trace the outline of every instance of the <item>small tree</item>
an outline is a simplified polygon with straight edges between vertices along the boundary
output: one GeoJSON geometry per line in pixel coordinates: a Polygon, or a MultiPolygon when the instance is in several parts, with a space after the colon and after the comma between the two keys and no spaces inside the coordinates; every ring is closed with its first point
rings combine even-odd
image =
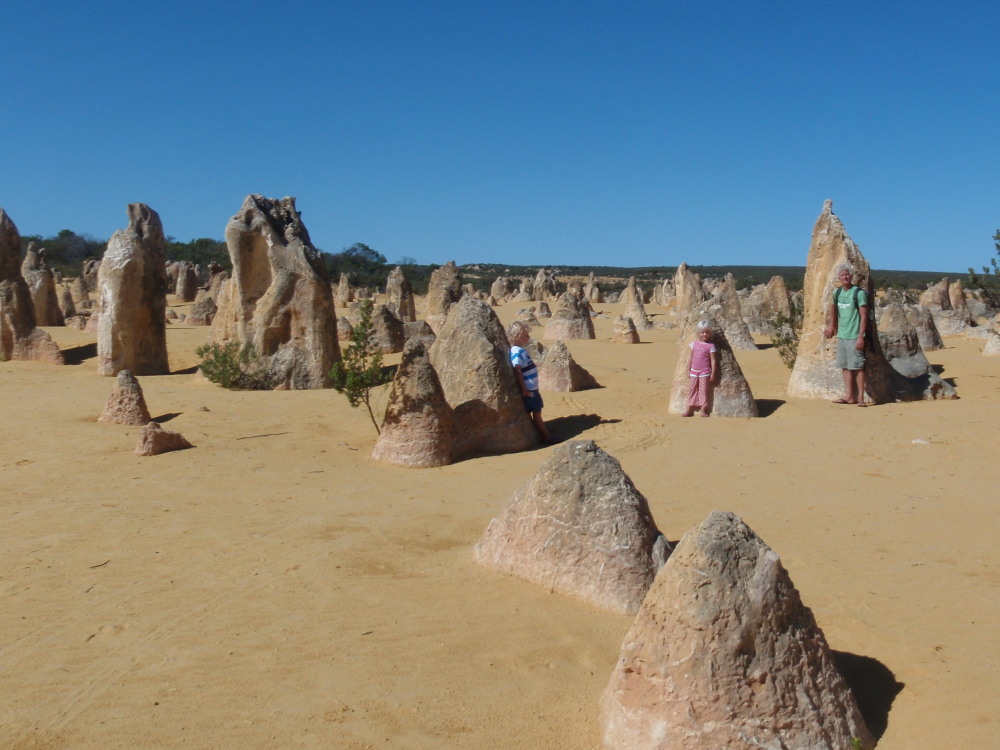
{"type": "MultiPolygon", "coordinates": [[[[982,265],[982,275],[976,273],[973,268],[969,268],[969,287],[982,289],[986,302],[994,309],[1000,306],[1000,268],[997,258],[990,258],[990,266],[982,265]]],[[[1000,256],[1000,228],[993,236],[997,256],[1000,256]]]]}
{"type": "Polygon", "coordinates": [[[792,301],[790,307],[790,316],[780,312],[776,317],[774,322],[778,330],[770,339],[771,343],[775,346],[782,361],[789,369],[793,369],[797,356],[802,320],[802,310],[792,301]]]}
{"type": "Polygon", "coordinates": [[[383,371],[381,352],[375,346],[372,319],[373,302],[369,299],[362,302],[359,309],[360,317],[351,334],[351,343],[343,350],[341,361],[334,364],[330,372],[334,388],[346,396],[351,406],[355,408],[364,403],[377,433],[381,431],[371,406],[371,390],[388,383],[392,377],[383,371]]]}

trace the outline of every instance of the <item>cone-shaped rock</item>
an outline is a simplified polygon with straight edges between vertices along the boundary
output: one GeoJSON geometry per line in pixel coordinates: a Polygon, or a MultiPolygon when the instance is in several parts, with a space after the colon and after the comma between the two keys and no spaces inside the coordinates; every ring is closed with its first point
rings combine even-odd
{"type": "Polygon", "coordinates": [[[986,356],[1000,356],[1000,315],[997,315],[989,325],[990,331],[982,353],[986,356]]]}
{"type": "MultiPolygon", "coordinates": [[[[723,331],[716,329],[713,340],[716,346],[719,363],[719,383],[714,387],[710,409],[712,416],[725,417],[759,417],[757,405],[747,381],[732,349],[723,331]]],[[[673,376],[669,408],[669,413],[682,414],[687,410],[687,401],[690,385],[689,367],[691,351],[690,346],[697,336],[696,325],[688,325],[678,347],[678,358],[673,376]]]]}
{"type": "MultiPolygon", "coordinates": [[[[867,292],[870,306],[875,304],[868,262],[846,232],[841,221],[832,211],[832,201],[827,200],[814,226],[804,280],[803,320],[796,360],[788,386],[788,395],[794,397],[831,399],[844,396],[843,372],[836,366],[836,338],[824,339],[824,331],[833,291],[840,283],[835,274],[837,267],[844,262],[853,265],[856,285],[867,292]]],[[[865,347],[866,392],[874,403],[890,403],[895,397],[892,370],[886,361],[878,339],[874,318],[869,321],[865,347]]]]}
{"type": "Polygon", "coordinates": [[[555,311],[545,328],[544,335],[545,340],[561,340],[594,339],[595,335],[589,305],[585,300],[579,300],[576,296],[569,293],[563,293],[558,299],[555,311]]]}
{"type": "Polygon", "coordinates": [[[735,514],[714,512],[700,526],[686,533],[656,578],[623,642],[620,657],[601,700],[601,722],[605,747],[666,750],[744,750],[750,748],[810,750],[847,750],[855,739],[867,750],[876,744],[859,711],[855,699],[837,669],[824,636],[775,553],[735,514]]]}
{"type": "Polygon", "coordinates": [[[103,412],[97,421],[136,426],[150,424],[151,418],[144,397],[142,389],[137,379],[127,370],[121,370],[117,376],[116,382],[108,399],[103,412]]]}
{"type": "Polygon", "coordinates": [[[634,276],[630,276],[626,287],[621,296],[619,301],[624,303],[624,310],[623,315],[632,319],[634,325],[637,330],[649,330],[654,327],[647,315],[645,309],[642,292],[637,286],[634,276]]]}
{"type": "Polygon", "coordinates": [[[36,326],[34,307],[28,286],[20,272],[20,237],[17,228],[4,210],[0,207],[0,360],[37,360],[60,364],[64,363],[63,355],[49,335],[36,326]]]}
{"type": "Polygon", "coordinates": [[[114,375],[127,368],[135,375],[160,375],[169,373],[166,339],[166,298],[168,282],[165,266],[165,240],[159,215],[145,204],[136,203],[128,205],[129,226],[112,234],[98,271],[98,326],[97,339],[98,373],[102,375],[114,375]]]}
{"type": "Polygon", "coordinates": [[[35,312],[36,326],[61,326],[65,324],[65,315],[60,305],[60,300],[56,288],[55,276],[48,267],[44,259],[44,249],[35,250],[35,243],[29,243],[21,268],[21,274],[28,286],[35,312]]]}
{"type": "Polygon", "coordinates": [[[453,305],[429,352],[430,360],[439,378],[448,402],[455,411],[457,429],[456,452],[462,454],[473,452],[499,453],[520,451],[537,444],[538,436],[526,411],[509,357],[509,346],[504,329],[492,308],[483,302],[467,296],[453,305]]]}
{"type": "Polygon", "coordinates": [[[388,276],[386,290],[387,305],[394,315],[403,323],[416,321],[415,303],[411,283],[405,278],[401,266],[396,266],[388,276]]]}
{"type": "Polygon", "coordinates": [[[556,341],[546,350],[540,360],[536,360],[539,374],[539,387],[541,391],[566,392],[572,392],[601,387],[592,375],[575,361],[566,345],[561,341],[556,341]]]}
{"type": "Polygon", "coordinates": [[[640,340],[638,332],[632,318],[624,315],[618,315],[615,319],[613,329],[611,343],[632,344],[639,344],[640,340]]]}
{"type": "Polygon", "coordinates": [[[353,290],[350,285],[349,275],[345,272],[341,274],[339,283],[338,283],[335,295],[335,305],[338,307],[347,307],[354,298],[353,290]]]}
{"type": "MultiPolygon", "coordinates": [[[[736,288],[735,278],[729,272],[717,289],[711,303],[711,315],[723,329],[727,340],[733,349],[757,351],[757,347],[747,324],[743,319],[740,301],[736,288]]],[[[695,316],[691,316],[688,321],[689,326],[693,321],[695,316]]]]}
{"type": "Polygon", "coordinates": [[[430,467],[450,464],[454,459],[455,418],[423,343],[418,337],[407,340],[399,367],[391,385],[384,422],[371,456],[373,460],[411,467],[430,467]]]}
{"type": "Polygon", "coordinates": [[[426,298],[426,310],[425,319],[437,335],[448,315],[450,308],[461,298],[463,293],[460,276],[454,261],[448,261],[445,265],[432,271],[426,298]]]}
{"type": "Polygon", "coordinates": [[[405,336],[403,324],[393,313],[387,305],[376,305],[371,314],[373,344],[381,353],[396,353],[402,351],[405,340],[405,336]]]}
{"type": "Polygon", "coordinates": [[[219,309],[213,322],[212,338],[220,342],[233,340],[252,345],[274,379],[292,389],[326,388],[330,383],[329,370],[340,357],[332,293],[323,259],[314,246],[291,197],[274,200],[258,195],[249,195],[240,210],[229,222],[224,232],[234,271],[218,301],[219,309]]]}
{"type": "Polygon", "coordinates": [[[181,450],[193,447],[180,433],[166,430],[157,423],[150,421],[141,432],[139,441],[134,453],[141,456],[150,456],[172,451],[181,450]]]}
{"type": "Polygon", "coordinates": [[[657,528],[643,495],[637,490],[617,460],[589,440],[568,442],[557,446],[532,479],[515,492],[507,507],[491,521],[473,554],[480,564],[545,586],[558,593],[572,595],[613,612],[636,613],[650,585],[669,553],[668,543],[657,528]]]}
{"type": "Polygon", "coordinates": [[[675,308],[678,318],[678,323],[683,326],[694,309],[707,300],[707,296],[705,292],[699,275],[695,272],[683,261],[676,270],[673,281],[676,304],[675,308]]]}

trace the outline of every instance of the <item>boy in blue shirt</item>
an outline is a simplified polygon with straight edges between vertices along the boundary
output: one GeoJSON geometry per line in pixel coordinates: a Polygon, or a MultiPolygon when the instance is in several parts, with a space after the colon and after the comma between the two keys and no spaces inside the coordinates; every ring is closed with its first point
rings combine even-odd
{"type": "Polygon", "coordinates": [[[510,345],[510,360],[515,372],[521,391],[525,406],[544,442],[548,444],[556,442],[547,428],[541,414],[543,402],[538,389],[538,374],[537,367],[528,353],[524,348],[530,340],[530,330],[528,325],[521,321],[513,321],[507,329],[508,338],[510,345]]]}

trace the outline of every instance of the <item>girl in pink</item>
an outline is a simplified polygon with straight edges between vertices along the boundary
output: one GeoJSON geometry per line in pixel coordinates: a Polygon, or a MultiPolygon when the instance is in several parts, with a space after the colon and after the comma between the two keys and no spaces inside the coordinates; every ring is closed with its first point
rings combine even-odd
{"type": "Polygon", "coordinates": [[[718,382],[718,357],[716,347],[712,340],[714,335],[713,323],[705,318],[697,323],[697,336],[690,346],[691,352],[689,362],[690,385],[686,410],[682,416],[691,418],[696,408],[700,410],[700,416],[708,418],[713,385],[718,382]]]}

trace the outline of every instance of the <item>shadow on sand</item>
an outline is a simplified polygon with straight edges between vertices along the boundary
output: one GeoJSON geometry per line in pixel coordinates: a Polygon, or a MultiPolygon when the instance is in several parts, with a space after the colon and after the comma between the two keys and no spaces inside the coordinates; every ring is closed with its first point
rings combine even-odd
{"type": "Polygon", "coordinates": [[[80,365],[86,360],[97,357],[97,342],[64,349],[62,352],[64,359],[65,365],[80,365]]]}
{"type": "Polygon", "coordinates": [[[770,416],[786,403],[784,400],[774,399],[756,399],[756,403],[758,410],[759,417],[766,417],[770,416]]]}
{"type": "Polygon", "coordinates": [[[832,651],[836,665],[855,697],[860,711],[869,729],[877,740],[881,738],[887,729],[889,711],[895,698],[904,688],[904,684],[896,681],[893,672],[876,659],[846,652],[832,651]]]}
{"type": "Polygon", "coordinates": [[[611,424],[620,423],[620,419],[605,419],[595,414],[586,414],[563,417],[546,420],[546,424],[553,436],[563,441],[572,439],[589,429],[601,424],[611,424]]]}

